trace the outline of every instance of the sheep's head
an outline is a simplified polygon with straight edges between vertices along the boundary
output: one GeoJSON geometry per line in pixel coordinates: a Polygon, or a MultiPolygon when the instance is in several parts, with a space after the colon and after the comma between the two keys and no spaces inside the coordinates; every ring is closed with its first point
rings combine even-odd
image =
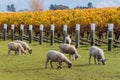
{"type": "Polygon", "coordinates": [[[76,61],[80,56],[76,51],[75,58],[76,61]]]}
{"type": "Polygon", "coordinates": [[[68,68],[71,68],[72,67],[72,63],[69,63],[68,66],[68,68]]]}
{"type": "Polygon", "coordinates": [[[106,60],[108,59],[103,59],[105,60],[101,60],[103,65],[107,64],[106,63],[106,60]]]}
{"type": "Polygon", "coordinates": [[[32,49],[30,49],[29,52],[29,54],[32,54],[32,49]]]}
{"type": "Polygon", "coordinates": [[[77,60],[79,56],[75,56],[75,60],[77,60]]]}

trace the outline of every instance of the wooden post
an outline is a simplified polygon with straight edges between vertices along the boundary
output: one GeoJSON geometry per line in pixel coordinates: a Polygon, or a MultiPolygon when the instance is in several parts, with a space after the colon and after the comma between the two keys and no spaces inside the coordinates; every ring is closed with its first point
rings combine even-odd
{"type": "Polygon", "coordinates": [[[15,40],[14,39],[14,24],[12,24],[11,27],[11,41],[15,40]]]}
{"type": "Polygon", "coordinates": [[[43,27],[45,27],[41,24],[39,28],[40,32],[39,37],[39,44],[42,45],[43,41],[43,27]]]}
{"type": "Polygon", "coordinates": [[[76,48],[80,47],[79,46],[79,37],[80,29],[80,25],[78,24],[76,24],[76,41],[75,39],[76,43],[76,48]]]}
{"type": "Polygon", "coordinates": [[[32,43],[32,30],[33,26],[31,25],[29,25],[29,43],[32,43]]]}
{"type": "Polygon", "coordinates": [[[24,25],[22,23],[20,26],[20,40],[23,41],[23,37],[24,31],[24,25]]]}
{"type": "Polygon", "coordinates": [[[67,32],[67,25],[64,25],[63,28],[63,43],[66,43],[66,39],[65,41],[66,38],[67,32]]]}
{"type": "Polygon", "coordinates": [[[95,24],[92,23],[91,26],[91,36],[90,37],[91,41],[90,46],[96,45],[95,44],[95,24]]]}
{"type": "Polygon", "coordinates": [[[51,34],[50,41],[50,45],[53,45],[54,43],[54,29],[55,27],[53,23],[51,26],[51,34]]]}
{"type": "Polygon", "coordinates": [[[112,46],[113,36],[113,24],[108,24],[108,51],[111,51],[112,50],[112,46]]]}
{"type": "Polygon", "coordinates": [[[6,41],[7,39],[7,24],[4,24],[4,29],[3,36],[3,40],[6,41]]]}

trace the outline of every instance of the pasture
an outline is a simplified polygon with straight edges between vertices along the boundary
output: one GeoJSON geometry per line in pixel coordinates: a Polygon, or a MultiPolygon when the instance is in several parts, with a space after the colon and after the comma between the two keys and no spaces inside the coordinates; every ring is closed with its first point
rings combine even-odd
{"type": "MultiPolygon", "coordinates": [[[[77,61],[73,61],[72,59],[72,68],[69,69],[65,63],[63,63],[63,68],[61,69],[57,69],[57,63],[53,63],[54,68],[52,70],[49,63],[48,65],[48,69],[45,69],[46,53],[49,50],[55,50],[59,51],[58,45],[60,44],[56,43],[54,44],[56,45],[51,46],[47,43],[43,43],[43,45],[39,45],[39,43],[38,42],[34,42],[29,46],[33,49],[33,53],[31,54],[27,53],[26,55],[21,55],[19,56],[14,54],[14,52],[13,51],[9,57],[7,54],[7,44],[11,41],[0,41],[0,80],[119,80],[120,78],[120,48],[113,48],[113,50],[112,51],[108,51],[106,46],[99,47],[102,48],[104,50],[105,54],[105,56],[108,60],[106,64],[107,65],[95,65],[92,57],[92,61],[90,66],[88,63],[88,51],[90,46],[88,45],[83,45],[78,48],[77,49],[77,50],[81,56],[77,61]]],[[[67,55],[66,55],[67,57],[69,56],[67,55]]]]}

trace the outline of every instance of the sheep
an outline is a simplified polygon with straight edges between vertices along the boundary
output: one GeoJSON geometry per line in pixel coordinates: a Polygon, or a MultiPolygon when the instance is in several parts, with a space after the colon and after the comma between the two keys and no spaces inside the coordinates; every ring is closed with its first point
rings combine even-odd
{"type": "Polygon", "coordinates": [[[106,59],[105,59],[103,50],[95,46],[92,46],[89,51],[89,65],[91,61],[91,56],[95,57],[94,58],[94,61],[96,65],[96,58],[97,60],[99,65],[101,61],[104,66],[106,63],[106,59]]]}
{"type": "Polygon", "coordinates": [[[25,54],[26,54],[26,53],[23,48],[21,44],[13,42],[9,42],[11,43],[8,43],[8,55],[10,55],[11,50],[16,52],[14,53],[20,55],[21,53],[21,52],[25,54]]]}
{"type": "Polygon", "coordinates": [[[58,62],[59,64],[57,68],[60,69],[62,68],[62,62],[65,62],[68,66],[68,68],[71,68],[72,67],[72,63],[71,62],[64,54],[54,50],[49,50],[46,55],[46,63],[45,68],[47,68],[47,64],[49,61],[50,59],[50,64],[52,69],[53,67],[52,62],[58,62]]]}
{"type": "Polygon", "coordinates": [[[70,35],[67,35],[65,39],[67,44],[71,44],[71,40],[70,35]]]}
{"type": "Polygon", "coordinates": [[[32,50],[27,43],[19,40],[17,40],[13,42],[20,43],[24,49],[25,51],[27,49],[30,55],[32,52],[32,50]]]}
{"type": "Polygon", "coordinates": [[[72,45],[67,44],[63,43],[59,45],[60,51],[61,53],[65,53],[69,54],[69,58],[71,58],[71,54],[73,56],[74,54],[74,60],[75,60],[79,59],[77,58],[80,57],[80,56],[77,51],[75,47],[72,45]]]}

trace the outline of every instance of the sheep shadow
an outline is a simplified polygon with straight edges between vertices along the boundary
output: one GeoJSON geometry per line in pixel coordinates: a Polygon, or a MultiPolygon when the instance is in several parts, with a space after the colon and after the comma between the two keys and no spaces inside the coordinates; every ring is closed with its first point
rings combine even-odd
{"type": "Polygon", "coordinates": [[[94,64],[78,64],[76,65],[71,66],[73,67],[87,67],[92,65],[94,64]]]}

